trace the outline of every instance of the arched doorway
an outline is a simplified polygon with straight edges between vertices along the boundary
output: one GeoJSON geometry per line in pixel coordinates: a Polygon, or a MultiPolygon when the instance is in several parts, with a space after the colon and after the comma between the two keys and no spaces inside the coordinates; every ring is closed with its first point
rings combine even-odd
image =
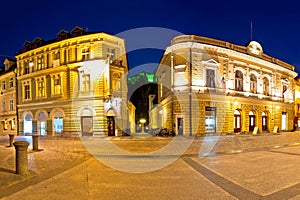
{"type": "Polygon", "coordinates": [[[53,128],[54,128],[53,130],[54,134],[58,134],[63,132],[63,114],[60,110],[56,110],[53,115],[53,128]]]}
{"type": "Polygon", "coordinates": [[[38,134],[41,135],[47,135],[47,116],[44,112],[40,112],[42,113],[39,113],[38,118],[38,134]]]}
{"type": "Polygon", "coordinates": [[[25,113],[24,116],[24,118],[23,123],[24,121],[23,126],[24,133],[25,135],[28,134],[32,134],[32,118],[33,118],[32,114],[28,112],[29,113],[25,113]]]}
{"type": "Polygon", "coordinates": [[[266,131],[267,129],[267,124],[268,120],[267,122],[267,116],[266,112],[262,112],[262,131],[266,131]]]}
{"type": "Polygon", "coordinates": [[[106,116],[107,114],[107,122],[108,136],[115,136],[115,121],[114,117],[116,116],[116,113],[114,109],[112,108],[108,110],[106,116]]]}
{"type": "Polygon", "coordinates": [[[235,110],[234,113],[234,130],[235,134],[236,132],[240,132],[241,130],[241,114],[239,110],[235,110]]]}
{"type": "Polygon", "coordinates": [[[92,110],[88,108],[83,108],[85,109],[81,110],[80,117],[81,115],[81,124],[82,136],[92,136],[93,134],[93,114],[92,110]]]}
{"type": "Polygon", "coordinates": [[[255,115],[253,111],[250,111],[249,114],[249,131],[253,131],[255,126],[255,115]]]}

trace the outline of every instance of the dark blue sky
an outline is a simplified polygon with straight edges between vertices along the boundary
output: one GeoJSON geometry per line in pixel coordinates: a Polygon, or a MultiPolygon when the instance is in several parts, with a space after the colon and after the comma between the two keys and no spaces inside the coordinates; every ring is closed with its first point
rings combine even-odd
{"type": "MultiPolygon", "coordinates": [[[[162,0],[140,1],[135,0],[129,1],[60,1],[56,0],[48,1],[27,1],[11,1],[1,2],[0,23],[1,30],[0,45],[0,59],[3,60],[3,55],[14,56],[15,53],[22,48],[26,40],[33,41],[35,37],[40,37],[45,40],[53,39],[62,28],[70,32],[77,25],[90,31],[106,32],[110,34],[117,34],[121,32],[136,28],[145,27],[159,27],[171,29],[186,34],[194,34],[223,40],[242,45],[247,45],[250,40],[250,22],[252,19],[253,25],[253,39],[257,41],[262,45],[264,52],[271,56],[278,58],[295,66],[297,72],[300,72],[300,16],[299,7],[295,1],[282,1],[276,2],[259,0],[237,1],[220,1],[216,0],[212,1],[191,0],[179,1],[166,1],[162,0]]],[[[141,65],[145,67],[147,63],[158,63],[163,51],[145,49],[130,52],[128,57],[130,68],[141,65]]],[[[170,42],[167,40],[164,46],[170,42]]]]}

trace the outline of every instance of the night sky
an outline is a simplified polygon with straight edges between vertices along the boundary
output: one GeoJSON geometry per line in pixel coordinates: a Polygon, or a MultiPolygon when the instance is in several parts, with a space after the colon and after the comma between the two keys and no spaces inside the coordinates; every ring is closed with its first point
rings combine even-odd
{"type": "MultiPolygon", "coordinates": [[[[70,31],[77,25],[90,31],[96,31],[116,34],[133,29],[145,27],[159,27],[169,29],[186,34],[193,34],[227,41],[240,45],[247,45],[251,39],[250,28],[251,20],[253,25],[253,39],[261,44],[265,53],[271,56],[278,58],[295,66],[298,73],[300,72],[300,11],[296,1],[259,1],[255,0],[241,1],[203,1],[199,0],[171,1],[158,0],[140,1],[133,0],[129,1],[60,1],[56,0],[46,1],[32,1],[11,1],[1,2],[0,21],[1,32],[0,43],[0,59],[2,63],[5,56],[13,57],[17,51],[21,49],[26,40],[32,41],[37,37],[47,40],[56,38],[56,34],[62,29],[70,31]]],[[[168,45],[174,34],[159,36],[159,34],[154,36],[161,42],[161,48],[146,46],[142,49],[130,50],[128,54],[129,68],[140,66],[147,71],[151,71],[155,65],[150,63],[158,63],[163,53],[163,49],[168,45]]],[[[146,34],[140,34],[138,39],[149,41],[146,34]]],[[[131,41],[125,38],[128,46],[131,41]]]]}

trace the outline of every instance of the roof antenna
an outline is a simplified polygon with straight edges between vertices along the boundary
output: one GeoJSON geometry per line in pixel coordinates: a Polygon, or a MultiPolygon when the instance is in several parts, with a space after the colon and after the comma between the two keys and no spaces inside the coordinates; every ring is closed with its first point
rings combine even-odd
{"type": "Polygon", "coordinates": [[[253,39],[253,27],[252,20],[250,20],[250,35],[251,39],[250,37],[251,40],[250,41],[254,40],[253,39]]]}

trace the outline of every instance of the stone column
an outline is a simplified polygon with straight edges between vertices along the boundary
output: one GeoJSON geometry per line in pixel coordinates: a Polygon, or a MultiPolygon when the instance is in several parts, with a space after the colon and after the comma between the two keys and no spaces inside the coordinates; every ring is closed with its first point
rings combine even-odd
{"type": "Polygon", "coordinates": [[[14,134],[8,134],[9,136],[9,146],[7,147],[12,147],[13,146],[14,138],[14,134]]]}
{"type": "Polygon", "coordinates": [[[16,174],[20,174],[23,175],[28,174],[28,162],[27,153],[27,149],[29,145],[30,144],[26,141],[18,141],[13,143],[14,147],[15,145],[16,153],[16,160],[15,158],[16,164],[16,174]]]}
{"type": "Polygon", "coordinates": [[[32,134],[32,142],[33,150],[39,150],[38,147],[38,139],[39,135],[37,134],[32,134]]]}

